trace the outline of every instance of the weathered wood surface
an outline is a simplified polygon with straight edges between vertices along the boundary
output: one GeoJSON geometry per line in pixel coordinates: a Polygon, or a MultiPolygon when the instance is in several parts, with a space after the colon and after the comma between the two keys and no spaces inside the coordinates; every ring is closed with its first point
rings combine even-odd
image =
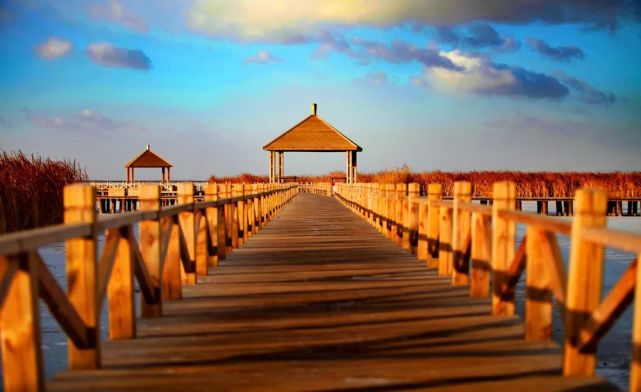
{"type": "Polygon", "coordinates": [[[331,198],[304,193],[300,195],[260,232],[220,263],[212,276],[198,277],[200,284],[183,286],[183,299],[163,302],[165,313],[162,317],[138,320],[138,339],[106,342],[103,347],[103,370],[63,371],[48,382],[51,391],[172,390],[362,390],[387,391],[408,389],[533,391],[565,390],[582,387],[617,390],[603,379],[595,377],[561,377],[561,349],[552,342],[529,342],[524,340],[522,321],[512,316],[491,316],[490,300],[469,298],[468,287],[451,287],[449,276],[441,276],[378,232],[363,220],[331,198]]]}

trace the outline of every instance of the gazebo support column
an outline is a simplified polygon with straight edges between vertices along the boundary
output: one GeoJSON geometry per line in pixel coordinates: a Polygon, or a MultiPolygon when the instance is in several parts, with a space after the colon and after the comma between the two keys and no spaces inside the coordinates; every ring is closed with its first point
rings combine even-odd
{"type": "Polygon", "coordinates": [[[277,182],[281,183],[283,176],[284,178],[284,152],[280,151],[278,153],[278,180],[277,182]]]}
{"type": "Polygon", "coordinates": [[[357,151],[351,151],[351,177],[352,183],[356,183],[357,181],[357,151]]]}
{"type": "Polygon", "coordinates": [[[169,183],[171,180],[171,168],[169,167],[167,167],[167,181],[165,182],[169,183]]]}
{"type": "Polygon", "coordinates": [[[275,180],[275,154],[273,151],[269,151],[269,182],[274,184],[275,180]]]}
{"type": "Polygon", "coordinates": [[[346,183],[352,183],[352,156],[351,151],[346,151],[346,183]]]}

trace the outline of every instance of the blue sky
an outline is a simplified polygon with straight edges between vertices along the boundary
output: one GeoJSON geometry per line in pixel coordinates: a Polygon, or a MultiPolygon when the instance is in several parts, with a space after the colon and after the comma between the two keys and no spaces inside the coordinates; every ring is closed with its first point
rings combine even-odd
{"type": "MultiPolygon", "coordinates": [[[[359,170],[372,171],[408,164],[413,170],[641,170],[641,6],[638,1],[591,1],[575,2],[508,0],[395,1],[335,0],[230,1],[220,0],[168,1],[136,0],[72,1],[2,0],[0,6],[0,148],[80,161],[93,179],[123,179],[122,165],[147,145],[175,164],[174,178],[203,179],[210,175],[233,175],[241,172],[268,173],[267,154],[260,147],[308,115],[311,102],[318,102],[320,115],[365,148],[359,157],[359,170]]],[[[343,168],[342,154],[289,154],[285,155],[286,174],[322,173],[343,168]]],[[[156,171],[143,172],[143,178],[158,178],[156,171]]]]}

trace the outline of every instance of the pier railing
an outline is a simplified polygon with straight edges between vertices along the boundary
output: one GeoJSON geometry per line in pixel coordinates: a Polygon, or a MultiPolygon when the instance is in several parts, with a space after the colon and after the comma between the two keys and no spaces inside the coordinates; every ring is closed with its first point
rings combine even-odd
{"type": "Polygon", "coordinates": [[[575,216],[571,221],[518,211],[514,183],[502,182],[494,184],[491,206],[472,203],[470,182],[456,182],[453,200],[442,200],[441,184],[430,184],[426,189],[427,197],[420,197],[420,184],[336,184],[336,194],[339,199],[389,238],[413,253],[429,267],[437,269],[440,275],[449,275],[453,285],[468,286],[471,297],[492,299],[492,315],[513,316],[515,312],[515,287],[525,273],[524,339],[534,341],[551,341],[553,300],[562,310],[562,321],[564,325],[563,374],[567,376],[589,376],[595,374],[597,345],[618,318],[634,300],[634,315],[630,391],[641,390],[641,269],[637,268],[638,255],[608,294],[601,296],[604,270],[604,247],[610,247],[641,255],[641,235],[606,228],[607,193],[589,188],[578,191],[574,200],[575,216]],[[570,236],[570,255],[567,270],[557,241],[557,235],[570,236]],[[526,225],[526,233],[520,244],[516,245],[516,224],[526,225]]]}
{"type": "Polygon", "coordinates": [[[158,185],[144,184],[139,187],[139,211],[98,218],[96,213],[97,201],[95,188],[86,184],[71,185],[64,188],[64,224],[0,236],[0,326],[4,387],[6,391],[44,391],[43,355],[41,347],[38,300],[42,299],[68,338],[68,365],[70,369],[92,369],[101,368],[100,311],[105,298],[109,311],[108,329],[110,339],[131,339],[136,337],[136,316],[134,300],[134,278],[141,290],[141,317],[156,317],[162,315],[163,300],[182,298],[182,285],[196,284],[198,276],[208,275],[208,268],[217,266],[220,259],[244,242],[261,227],[298,192],[297,184],[206,184],[204,201],[194,201],[194,183],[179,183],[177,187],[178,204],[170,207],[161,207],[161,191],[158,185]],[[63,290],[41,257],[38,248],[65,241],[67,290],[63,290]],[[102,252],[98,253],[99,236],[104,236],[102,252]],[[134,232],[138,223],[138,237],[134,232]]]}

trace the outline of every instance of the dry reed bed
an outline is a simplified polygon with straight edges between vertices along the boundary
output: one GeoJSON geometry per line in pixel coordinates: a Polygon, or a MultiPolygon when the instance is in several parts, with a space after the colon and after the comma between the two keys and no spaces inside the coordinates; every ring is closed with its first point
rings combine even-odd
{"type": "MultiPolygon", "coordinates": [[[[444,196],[451,196],[455,181],[470,181],[473,185],[473,195],[478,196],[487,196],[491,195],[494,182],[507,180],[512,181],[517,185],[517,197],[573,197],[576,190],[584,187],[599,188],[608,191],[612,196],[621,197],[641,197],[641,172],[619,172],[603,173],[581,172],[536,172],[500,171],[444,172],[440,171],[415,173],[406,168],[402,168],[370,173],[358,173],[358,182],[395,183],[404,183],[417,182],[424,186],[430,183],[442,183],[444,196]]],[[[323,176],[301,176],[297,179],[302,182],[329,182],[330,178],[344,176],[343,172],[333,172],[323,176]]]]}
{"type": "Polygon", "coordinates": [[[63,205],[63,187],[67,184],[87,180],[87,175],[75,161],[56,161],[46,158],[28,156],[19,151],[10,153],[4,151],[0,153],[0,232],[20,230],[58,223],[62,223],[63,205]]]}

